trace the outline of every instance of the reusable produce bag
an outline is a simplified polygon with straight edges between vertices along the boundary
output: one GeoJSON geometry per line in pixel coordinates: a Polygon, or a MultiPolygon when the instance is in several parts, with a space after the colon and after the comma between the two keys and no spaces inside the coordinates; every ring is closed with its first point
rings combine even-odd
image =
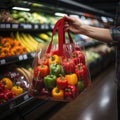
{"type": "Polygon", "coordinates": [[[33,66],[34,66],[34,70],[33,75],[31,78],[29,93],[34,97],[36,97],[40,99],[50,100],[57,101],[70,101],[75,99],[84,89],[90,85],[90,78],[89,71],[86,65],[85,56],[80,47],[78,44],[74,43],[72,38],[69,32],[65,33],[64,29],[64,25],[65,17],[64,17],[57,21],[52,32],[52,36],[51,40],[46,49],[45,48],[39,49],[34,59],[33,66]],[[58,35],[58,44],[54,45],[53,42],[55,33],[59,34],[58,35]],[[65,40],[65,34],[68,34],[68,40],[65,40]]]}

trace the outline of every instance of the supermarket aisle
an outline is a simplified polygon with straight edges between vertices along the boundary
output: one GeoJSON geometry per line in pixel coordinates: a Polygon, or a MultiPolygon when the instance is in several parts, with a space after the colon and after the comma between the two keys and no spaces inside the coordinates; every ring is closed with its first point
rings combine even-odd
{"type": "Polygon", "coordinates": [[[111,68],[103,73],[93,81],[92,85],[82,93],[81,94],[77,99],[70,103],[69,103],[60,109],[48,118],[44,118],[47,120],[49,119],[50,120],[87,120],[117,120],[117,110],[116,105],[117,107],[116,100],[116,85],[114,79],[115,81],[115,71],[112,66],[112,68],[111,68]]]}

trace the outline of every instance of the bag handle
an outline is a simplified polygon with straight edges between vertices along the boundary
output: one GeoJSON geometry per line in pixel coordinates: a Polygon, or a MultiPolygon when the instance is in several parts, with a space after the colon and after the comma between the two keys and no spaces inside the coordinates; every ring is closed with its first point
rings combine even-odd
{"type": "MultiPolygon", "coordinates": [[[[63,17],[63,20],[62,20],[60,25],[58,29],[58,51],[60,56],[64,55],[63,54],[63,45],[67,44],[66,43],[65,37],[64,24],[64,23],[66,19],[67,18],[63,17]]],[[[69,31],[67,32],[68,34],[69,40],[69,44],[71,44],[72,50],[73,52],[74,48],[74,43],[69,31]]]]}
{"type": "Polygon", "coordinates": [[[46,53],[50,53],[51,47],[52,49],[53,37],[55,33],[58,29],[60,25],[63,20],[63,18],[59,19],[61,20],[58,20],[54,26],[52,33],[52,37],[50,42],[46,51],[46,53]]]}
{"type": "MultiPolygon", "coordinates": [[[[50,42],[46,51],[46,53],[50,53],[52,46],[53,41],[53,37],[56,31],[58,31],[58,50],[59,56],[62,56],[63,52],[63,44],[66,44],[65,39],[64,23],[66,18],[64,17],[60,19],[56,22],[56,23],[53,29],[52,33],[52,37],[50,42]]],[[[70,43],[74,43],[69,31],[68,30],[68,35],[70,43]]]]}

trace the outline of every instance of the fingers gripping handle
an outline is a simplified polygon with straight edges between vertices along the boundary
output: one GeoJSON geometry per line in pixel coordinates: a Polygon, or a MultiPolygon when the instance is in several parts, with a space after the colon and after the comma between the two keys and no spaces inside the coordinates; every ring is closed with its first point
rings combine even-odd
{"type": "MultiPolygon", "coordinates": [[[[50,42],[46,51],[46,53],[50,53],[52,47],[53,39],[55,33],[58,32],[58,50],[59,56],[62,56],[63,54],[63,44],[67,44],[65,42],[65,34],[64,27],[64,23],[66,19],[64,16],[63,18],[59,19],[56,23],[53,29],[52,33],[52,37],[50,42]]],[[[71,36],[69,31],[68,30],[68,35],[70,43],[73,43],[73,40],[71,36]]]]}

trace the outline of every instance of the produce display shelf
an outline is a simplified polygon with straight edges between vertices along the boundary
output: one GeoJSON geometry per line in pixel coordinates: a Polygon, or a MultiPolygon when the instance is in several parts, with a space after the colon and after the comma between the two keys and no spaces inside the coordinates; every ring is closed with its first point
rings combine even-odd
{"type": "Polygon", "coordinates": [[[96,60],[88,64],[88,69],[89,67],[90,74],[92,78],[97,77],[95,76],[100,75],[98,74],[104,71],[102,70],[104,70],[109,66],[110,66],[114,63],[115,59],[116,58],[112,56],[115,56],[115,51],[112,51],[112,52],[105,54],[101,55],[101,57],[96,59],[96,60]]]}
{"type": "Polygon", "coordinates": [[[6,117],[4,116],[6,115],[10,112],[15,110],[14,109],[20,106],[28,101],[31,101],[29,100],[34,99],[30,96],[29,96],[27,91],[25,92],[24,93],[20,95],[15,98],[1,104],[0,107],[0,118],[6,117]]]}
{"type": "MultiPolygon", "coordinates": [[[[5,65],[17,62],[22,61],[29,59],[34,58],[36,52],[29,52],[31,53],[17,55],[13,56],[8,56],[1,58],[0,59],[0,66],[3,65],[5,65]]],[[[100,42],[92,42],[84,44],[85,48],[87,48],[94,45],[95,46],[101,44],[100,42]]]]}
{"type": "Polygon", "coordinates": [[[9,56],[2,58],[0,58],[0,65],[4,65],[17,62],[19,61],[23,61],[29,59],[34,58],[35,54],[35,52],[29,52],[31,53],[17,55],[15,56],[9,56]]]}
{"type": "MultiPolygon", "coordinates": [[[[17,97],[1,104],[0,107],[0,112],[1,116],[0,114],[0,119],[4,119],[7,115],[9,115],[13,112],[14,114],[14,112],[19,110],[19,108],[20,110],[22,106],[24,106],[32,101],[33,101],[37,100],[31,96],[30,97],[27,91],[17,97]]],[[[43,100],[39,100],[39,103],[35,103],[37,104],[35,105],[30,108],[28,108],[30,109],[26,111],[22,110],[24,111],[23,114],[22,112],[23,116],[28,114],[32,111],[38,107],[43,105],[44,104],[48,102],[48,101],[43,100]]],[[[20,113],[18,113],[20,114],[22,114],[20,113]]]]}
{"type": "Polygon", "coordinates": [[[17,31],[15,30],[20,31],[27,31],[25,30],[32,31],[39,31],[52,30],[54,26],[53,24],[44,24],[46,23],[42,24],[37,24],[23,23],[0,23],[0,31],[6,31],[10,30],[11,31],[17,31]]]}

